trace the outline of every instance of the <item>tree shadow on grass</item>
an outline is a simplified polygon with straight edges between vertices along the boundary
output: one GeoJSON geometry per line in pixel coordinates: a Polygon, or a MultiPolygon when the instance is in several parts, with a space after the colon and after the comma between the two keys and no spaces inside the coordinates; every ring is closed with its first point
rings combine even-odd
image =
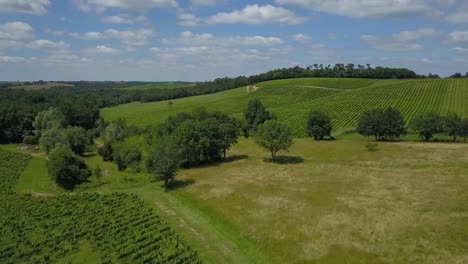
{"type": "Polygon", "coordinates": [[[172,191],[186,187],[195,183],[195,180],[191,179],[188,179],[184,180],[174,180],[171,182],[166,190],[167,191],[172,191]]]}
{"type": "Polygon", "coordinates": [[[205,168],[222,165],[222,164],[234,162],[241,160],[247,159],[250,157],[247,155],[232,155],[234,156],[229,156],[218,161],[214,162],[205,162],[197,166],[191,167],[189,168],[205,168]]]}
{"type": "Polygon", "coordinates": [[[263,161],[268,163],[283,164],[299,164],[304,162],[304,160],[302,157],[294,156],[277,156],[274,162],[273,160],[272,162],[271,158],[267,158],[263,159],[263,161]]]}

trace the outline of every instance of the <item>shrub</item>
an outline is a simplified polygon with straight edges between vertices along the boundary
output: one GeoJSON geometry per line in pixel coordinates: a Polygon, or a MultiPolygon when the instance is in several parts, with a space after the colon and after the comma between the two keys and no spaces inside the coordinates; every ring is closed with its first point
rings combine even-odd
{"type": "Polygon", "coordinates": [[[48,163],[48,168],[49,174],[54,181],[60,186],[66,189],[73,189],[76,185],[86,181],[91,174],[83,160],[77,157],[67,146],[63,145],[59,145],[51,151],[49,156],[48,163]]]}

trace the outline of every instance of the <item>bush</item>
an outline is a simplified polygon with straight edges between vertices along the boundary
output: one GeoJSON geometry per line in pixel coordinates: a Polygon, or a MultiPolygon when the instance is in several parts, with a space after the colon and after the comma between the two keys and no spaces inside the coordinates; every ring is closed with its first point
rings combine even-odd
{"type": "Polygon", "coordinates": [[[378,142],[374,140],[371,140],[369,139],[366,144],[366,147],[368,151],[374,151],[378,150],[378,142]]]}
{"type": "Polygon", "coordinates": [[[83,160],[77,157],[67,146],[63,145],[59,145],[51,151],[49,156],[48,163],[48,168],[49,174],[54,181],[60,186],[66,189],[73,189],[77,185],[87,180],[87,179],[91,174],[83,160]]]}
{"type": "Polygon", "coordinates": [[[101,157],[102,156],[103,161],[113,161],[113,147],[111,143],[109,142],[107,142],[103,145],[99,147],[98,148],[98,153],[101,157]]]}
{"type": "Polygon", "coordinates": [[[138,146],[132,145],[124,142],[122,143],[115,144],[113,154],[113,162],[117,165],[119,170],[123,171],[130,167],[136,170],[136,171],[140,171],[140,164],[142,157],[141,151],[138,146]]]}
{"type": "Polygon", "coordinates": [[[31,135],[29,136],[25,136],[23,139],[23,144],[30,145],[36,145],[38,143],[35,136],[31,136],[31,135]]]}

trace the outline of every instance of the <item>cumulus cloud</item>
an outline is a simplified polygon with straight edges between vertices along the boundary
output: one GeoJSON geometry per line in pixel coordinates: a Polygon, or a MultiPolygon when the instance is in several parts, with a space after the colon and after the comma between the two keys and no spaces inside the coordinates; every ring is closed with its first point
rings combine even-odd
{"type": "Polygon", "coordinates": [[[213,24],[299,24],[305,21],[305,19],[301,17],[297,16],[291,11],[287,9],[281,7],[277,7],[267,4],[269,5],[247,5],[244,9],[240,10],[235,10],[229,13],[223,12],[217,14],[209,18],[208,18],[207,22],[213,24]]]}
{"type": "Polygon", "coordinates": [[[23,13],[35,15],[45,15],[47,12],[47,8],[50,4],[50,0],[0,0],[0,13],[23,13]]]}
{"type": "Polygon", "coordinates": [[[178,25],[185,26],[191,26],[191,27],[195,26],[199,26],[201,23],[202,22],[200,18],[196,17],[194,14],[186,13],[181,13],[179,16],[179,20],[178,25]]]}
{"type": "Polygon", "coordinates": [[[423,38],[439,36],[441,33],[431,28],[419,28],[421,29],[403,31],[393,34],[389,37],[365,34],[360,36],[360,39],[367,43],[370,47],[377,50],[388,51],[413,51],[422,50],[423,46],[416,42],[414,42],[423,38]]]}
{"type": "Polygon", "coordinates": [[[16,40],[25,39],[31,38],[33,35],[33,29],[29,24],[22,22],[16,21],[18,22],[9,22],[11,23],[0,24],[0,39],[16,40]]]}
{"type": "Polygon", "coordinates": [[[112,24],[129,24],[129,25],[137,23],[144,23],[148,21],[148,19],[144,16],[140,16],[134,17],[130,16],[127,14],[119,14],[121,15],[106,16],[101,19],[101,20],[103,23],[112,24]]]}
{"type": "Polygon", "coordinates": [[[51,50],[64,49],[70,47],[62,41],[58,42],[56,42],[48,40],[40,39],[41,40],[36,40],[32,42],[28,45],[28,47],[38,49],[44,49],[51,50]]]}
{"type": "Polygon", "coordinates": [[[144,11],[155,8],[162,7],[174,7],[178,6],[177,1],[173,0],[74,0],[75,5],[82,11],[93,11],[102,12],[108,9],[113,8],[130,10],[139,11],[144,11]]]}
{"type": "Polygon", "coordinates": [[[394,17],[402,17],[416,15],[441,15],[441,11],[433,7],[433,3],[440,1],[438,0],[371,0],[332,0],[328,1],[320,0],[276,0],[276,3],[284,5],[295,5],[312,9],[321,12],[356,18],[371,18],[394,17]]]}
{"type": "Polygon", "coordinates": [[[468,24],[468,10],[462,10],[464,11],[459,11],[455,13],[449,14],[447,16],[447,21],[451,22],[449,23],[462,24],[468,24]]]}
{"type": "Polygon", "coordinates": [[[298,34],[296,34],[292,36],[293,39],[298,42],[304,43],[309,41],[313,38],[311,36],[300,33],[298,34]]]}
{"type": "Polygon", "coordinates": [[[110,29],[105,31],[106,35],[111,38],[120,40],[123,43],[130,46],[142,46],[146,44],[149,39],[155,35],[154,31],[151,29],[145,29],[127,30],[121,31],[114,29],[110,29]]]}
{"type": "Polygon", "coordinates": [[[98,45],[97,47],[91,48],[86,49],[85,52],[89,54],[100,55],[98,54],[110,55],[117,54],[121,53],[121,50],[103,45],[98,45]]]}
{"type": "Polygon", "coordinates": [[[271,36],[266,37],[264,36],[215,36],[211,34],[206,33],[198,34],[193,33],[189,31],[184,31],[186,32],[182,32],[178,38],[170,39],[162,39],[161,41],[165,44],[192,45],[207,46],[205,45],[212,46],[270,46],[279,45],[283,43],[283,42],[280,38],[271,36]]]}
{"type": "Polygon", "coordinates": [[[456,43],[468,43],[468,30],[466,31],[455,31],[448,34],[448,37],[449,41],[456,43]]]}
{"type": "Polygon", "coordinates": [[[199,6],[212,6],[216,5],[218,1],[216,0],[190,0],[191,5],[196,7],[199,6]]]}

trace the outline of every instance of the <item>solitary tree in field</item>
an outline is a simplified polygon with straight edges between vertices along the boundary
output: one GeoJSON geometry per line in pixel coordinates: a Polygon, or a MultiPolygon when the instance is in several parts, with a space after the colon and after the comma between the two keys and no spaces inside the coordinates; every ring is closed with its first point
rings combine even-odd
{"type": "Polygon", "coordinates": [[[149,173],[153,174],[156,180],[164,180],[164,187],[167,189],[175,177],[180,166],[180,154],[178,146],[176,142],[173,138],[165,136],[167,137],[158,138],[153,146],[148,158],[147,163],[147,169],[149,173]]]}
{"type": "Polygon", "coordinates": [[[282,150],[286,150],[292,145],[293,141],[292,135],[290,129],[282,124],[275,120],[269,120],[259,126],[256,136],[256,143],[261,146],[270,151],[272,156],[272,161],[276,161],[277,153],[282,150]]]}
{"type": "Polygon", "coordinates": [[[384,129],[384,133],[386,138],[392,140],[395,138],[399,138],[403,135],[407,135],[406,123],[403,116],[401,112],[391,107],[388,107],[383,113],[383,117],[385,121],[384,129]]]}
{"type": "Polygon", "coordinates": [[[375,109],[364,112],[358,121],[358,125],[357,130],[359,134],[369,137],[374,136],[376,141],[385,135],[385,125],[384,112],[379,109],[375,109]]]}
{"type": "Polygon", "coordinates": [[[266,121],[274,118],[274,116],[269,112],[267,110],[263,105],[258,99],[251,99],[248,103],[247,107],[244,112],[245,119],[248,127],[248,130],[256,131],[259,125],[263,124],[266,121]]]}
{"type": "Polygon", "coordinates": [[[325,113],[317,111],[314,111],[309,114],[308,118],[307,127],[307,131],[308,135],[312,137],[316,140],[322,140],[327,136],[331,136],[332,126],[330,119],[325,113]]]}
{"type": "Polygon", "coordinates": [[[83,160],[79,158],[70,150],[68,146],[63,145],[59,145],[51,151],[49,156],[48,163],[48,168],[49,174],[54,181],[59,185],[66,189],[73,189],[76,185],[81,183],[85,181],[91,174],[83,160]]]}
{"type": "Polygon", "coordinates": [[[420,137],[426,141],[428,141],[432,138],[434,134],[444,132],[444,125],[443,118],[439,115],[435,113],[429,112],[431,113],[426,113],[419,116],[413,119],[410,125],[412,130],[420,135],[420,137]]]}

